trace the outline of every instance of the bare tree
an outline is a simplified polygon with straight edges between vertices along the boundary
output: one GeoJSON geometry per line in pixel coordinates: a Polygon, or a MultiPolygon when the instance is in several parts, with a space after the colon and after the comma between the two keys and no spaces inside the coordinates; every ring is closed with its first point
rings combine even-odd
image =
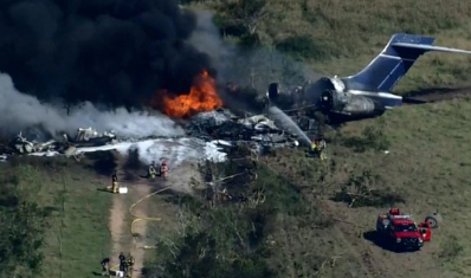
{"type": "Polygon", "coordinates": [[[262,19],[267,15],[265,7],[268,0],[223,0],[221,4],[218,5],[218,12],[219,12],[227,17],[225,18],[234,24],[241,25],[245,28],[250,35],[256,35],[258,26],[262,19]]]}

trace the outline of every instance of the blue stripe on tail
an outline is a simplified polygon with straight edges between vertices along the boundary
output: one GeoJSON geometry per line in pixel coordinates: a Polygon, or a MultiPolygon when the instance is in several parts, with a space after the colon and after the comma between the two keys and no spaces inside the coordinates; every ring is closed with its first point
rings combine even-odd
{"type": "Polygon", "coordinates": [[[352,90],[357,90],[377,92],[390,92],[401,78],[406,74],[420,56],[431,49],[425,47],[430,47],[433,43],[435,39],[431,37],[426,37],[418,35],[402,34],[394,34],[384,49],[371,63],[358,73],[350,77],[342,78],[346,85],[347,89],[352,90]]]}

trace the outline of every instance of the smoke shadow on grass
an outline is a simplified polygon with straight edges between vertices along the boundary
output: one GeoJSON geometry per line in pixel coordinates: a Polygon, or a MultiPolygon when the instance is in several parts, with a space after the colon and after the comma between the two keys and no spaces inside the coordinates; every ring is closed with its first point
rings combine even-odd
{"type": "Polygon", "coordinates": [[[140,171],[141,173],[145,167],[145,165],[140,161],[139,156],[139,150],[137,149],[129,149],[126,161],[123,167],[124,172],[125,180],[133,182],[139,181],[138,180],[143,177],[146,178],[148,177],[146,176],[139,175],[140,171]]]}
{"type": "Polygon", "coordinates": [[[94,170],[99,174],[102,175],[110,176],[116,168],[117,165],[115,156],[112,152],[108,151],[98,151],[100,152],[87,153],[86,156],[89,159],[93,162],[91,166],[87,166],[87,168],[94,170]]]}

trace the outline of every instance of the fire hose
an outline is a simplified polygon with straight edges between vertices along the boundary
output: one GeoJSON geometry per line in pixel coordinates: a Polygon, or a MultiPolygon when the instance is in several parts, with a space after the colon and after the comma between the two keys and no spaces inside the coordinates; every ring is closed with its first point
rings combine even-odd
{"type": "MultiPolygon", "coordinates": [[[[131,224],[131,233],[133,236],[134,240],[133,244],[135,249],[140,248],[144,249],[145,250],[153,249],[156,247],[154,246],[145,245],[138,247],[136,243],[136,242],[134,227],[135,223],[139,222],[140,221],[161,221],[161,217],[154,217],[140,216],[133,212],[133,210],[137,205],[155,195],[159,194],[168,190],[172,188],[172,186],[168,186],[168,187],[163,188],[156,191],[145,196],[134,203],[129,207],[128,211],[130,215],[134,218],[131,224]]],[[[215,181],[216,182],[220,182],[246,173],[239,173],[237,174],[231,175],[215,181]]],[[[110,268],[110,270],[116,272],[119,268],[119,264],[110,268]]]]}
{"type": "MultiPolygon", "coordinates": [[[[163,188],[152,193],[147,195],[144,197],[140,199],[130,206],[129,211],[129,213],[134,219],[131,224],[131,234],[133,235],[134,241],[134,248],[139,248],[139,247],[136,246],[136,241],[134,236],[135,234],[134,228],[134,224],[140,221],[159,221],[162,219],[158,217],[139,216],[133,212],[133,210],[138,204],[147,199],[155,195],[163,192],[168,190],[172,187],[170,186],[163,188]]],[[[140,248],[146,249],[150,249],[153,247],[145,245],[141,247],[140,248]]]]}
{"type": "MultiPolygon", "coordinates": [[[[134,237],[135,233],[134,227],[135,223],[142,221],[161,221],[161,217],[156,217],[140,216],[133,212],[133,210],[137,205],[155,195],[159,194],[168,190],[172,188],[172,186],[168,186],[168,187],[163,188],[156,191],[145,196],[134,203],[129,207],[129,214],[134,218],[131,224],[131,233],[134,237]]],[[[225,177],[215,181],[216,182],[221,182],[235,177],[241,175],[245,174],[245,172],[241,172],[241,173],[236,174],[225,177]]],[[[155,246],[150,246],[146,245],[139,247],[136,245],[136,241],[134,239],[134,248],[151,249],[155,248],[153,247],[155,246]]]]}
{"type": "MultiPolygon", "coordinates": [[[[151,197],[155,195],[163,192],[168,190],[172,187],[170,186],[158,190],[145,196],[134,203],[129,207],[128,211],[130,215],[134,218],[131,224],[131,233],[133,236],[134,240],[133,244],[135,249],[139,248],[146,249],[151,249],[154,247],[145,245],[141,247],[137,247],[136,244],[136,240],[134,236],[135,235],[134,228],[134,224],[140,221],[159,221],[162,219],[158,217],[154,217],[140,216],[133,212],[133,210],[137,205],[151,197]]],[[[116,272],[119,268],[119,264],[110,268],[111,271],[116,272]]]]}
{"type": "MultiPolygon", "coordinates": [[[[168,187],[163,188],[156,191],[145,196],[134,203],[129,207],[129,213],[134,219],[131,224],[131,233],[134,237],[135,233],[134,228],[135,223],[139,222],[140,221],[161,221],[161,217],[154,217],[140,216],[133,212],[133,210],[137,205],[155,195],[159,194],[168,190],[172,188],[172,186],[168,186],[168,187]]],[[[221,182],[235,177],[240,175],[245,174],[245,172],[241,172],[241,173],[236,174],[225,177],[215,181],[216,182],[221,182]]],[[[136,246],[136,242],[134,240],[134,247],[137,248],[149,249],[153,249],[155,247],[146,245],[139,247],[136,246]]]]}

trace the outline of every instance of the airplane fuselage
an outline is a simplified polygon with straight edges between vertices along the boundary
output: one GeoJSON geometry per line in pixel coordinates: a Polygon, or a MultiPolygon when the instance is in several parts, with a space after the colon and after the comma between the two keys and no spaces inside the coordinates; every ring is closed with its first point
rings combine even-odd
{"type": "Polygon", "coordinates": [[[307,102],[315,104],[313,109],[320,109],[327,117],[329,123],[341,124],[341,123],[375,117],[382,115],[385,111],[402,105],[405,100],[400,96],[390,93],[398,83],[407,73],[420,56],[430,51],[449,53],[458,53],[471,55],[471,51],[433,45],[435,38],[403,33],[392,34],[392,36],[382,51],[365,67],[360,71],[350,76],[340,78],[336,76],[330,78],[326,77],[318,80],[304,91],[304,97],[307,102]]]}
{"type": "Polygon", "coordinates": [[[402,105],[402,97],[386,92],[376,92],[357,90],[349,90],[341,79],[336,77],[330,78],[325,77],[318,80],[307,88],[305,94],[310,102],[315,103],[315,106],[321,110],[328,118],[329,123],[334,124],[338,124],[346,122],[360,120],[368,118],[372,118],[383,115],[386,110],[402,105]]]}

